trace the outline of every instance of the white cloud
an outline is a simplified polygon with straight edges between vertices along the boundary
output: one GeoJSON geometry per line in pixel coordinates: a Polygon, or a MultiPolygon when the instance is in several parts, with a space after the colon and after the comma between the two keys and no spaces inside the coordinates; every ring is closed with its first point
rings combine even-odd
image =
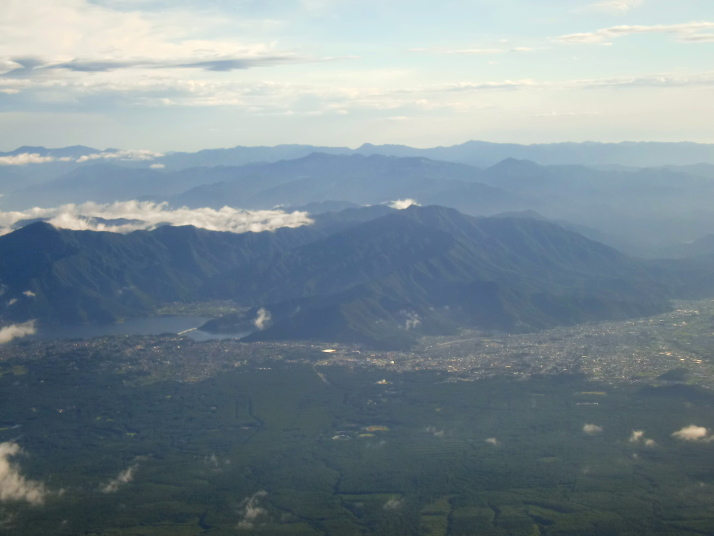
{"type": "Polygon", "coordinates": [[[443,52],[446,54],[452,54],[475,55],[482,55],[499,54],[507,51],[500,49],[457,49],[455,50],[448,50],[443,52]]]}
{"type": "Polygon", "coordinates": [[[392,497],[384,504],[383,509],[388,510],[398,510],[403,506],[404,502],[401,498],[397,497],[392,497]]]}
{"type": "Polygon", "coordinates": [[[44,156],[34,153],[23,153],[15,155],[0,157],[0,165],[15,165],[38,164],[53,162],[73,162],[82,163],[94,160],[145,161],[163,157],[163,154],[147,150],[121,150],[84,155],[76,159],[69,157],[62,157],[44,156]]]}
{"type": "Polygon", "coordinates": [[[714,73],[703,73],[686,75],[665,73],[663,74],[643,75],[639,76],[610,78],[573,81],[570,85],[575,88],[588,89],[625,88],[662,88],[693,87],[709,87],[714,86],[714,73]]]}
{"type": "MultiPolygon", "coordinates": [[[[115,100],[123,105],[151,108],[207,107],[229,107],[252,116],[280,117],[356,115],[366,111],[384,113],[385,119],[398,122],[408,118],[418,118],[420,114],[438,111],[460,113],[491,108],[493,103],[471,97],[470,93],[489,93],[488,98],[498,98],[499,93],[527,90],[562,91],[597,88],[616,88],[714,86],[714,75],[710,72],[688,74],[676,73],[647,74],[613,78],[558,80],[508,79],[499,80],[475,79],[445,83],[403,86],[377,87],[261,81],[247,81],[235,79],[189,79],[156,75],[149,78],[119,78],[108,80],[94,76],[80,80],[64,81],[59,88],[55,82],[40,78],[26,81],[24,85],[17,85],[15,80],[0,78],[0,90],[7,84],[7,89],[27,92],[30,99],[41,99],[61,91],[80,103],[104,97],[110,104],[115,100]]],[[[556,112],[556,116],[597,115],[588,110],[581,112],[556,112]]]]}
{"type": "Polygon", "coordinates": [[[37,164],[55,161],[55,158],[48,156],[44,156],[34,153],[23,153],[16,155],[0,157],[0,166],[22,165],[33,164],[37,164]]]}
{"type": "Polygon", "coordinates": [[[401,199],[393,201],[387,204],[390,207],[398,210],[402,210],[410,207],[411,206],[421,206],[417,201],[413,199],[408,198],[406,199],[401,199]]]}
{"type": "Polygon", "coordinates": [[[36,297],[36,295],[33,291],[29,290],[27,290],[22,293],[25,297],[32,298],[36,297]]]}
{"type": "Polygon", "coordinates": [[[594,116],[599,115],[599,112],[590,112],[586,111],[578,112],[563,112],[551,111],[553,112],[539,114],[535,114],[531,117],[546,118],[571,117],[594,116]]]}
{"type": "Polygon", "coordinates": [[[496,438],[495,437],[491,437],[484,440],[485,442],[494,446],[498,446],[500,445],[500,441],[496,438]]]}
{"type": "Polygon", "coordinates": [[[312,12],[317,12],[321,13],[333,7],[337,2],[337,0],[300,0],[300,3],[305,10],[312,12]]]}
{"type": "Polygon", "coordinates": [[[88,161],[102,159],[111,160],[134,161],[145,161],[163,157],[164,154],[146,150],[123,150],[119,151],[105,152],[81,156],[75,161],[78,163],[82,163],[88,161]]]}
{"type": "Polygon", "coordinates": [[[508,80],[496,81],[474,82],[463,82],[433,88],[437,91],[471,91],[494,90],[509,90],[531,88],[542,86],[552,86],[552,84],[545,82],[537,82],[533,80],[527,79],[525,80],[508,80]]]}
{"type": "Polygon", "coordinates": [[[409,52],[418,53],[430,53],[456,55],[491,55],[511,53],[519,53],[535,51],[537,49],[530,47],[513,47],[511,48],[476,48],[448,49],[414,48],[409,50],[409,52]]]}
{"type": "Polygon", "coordinates": [[[0,59],[0,75],[4,74],[22,67],[20,63],[7,59],[0,59]]]}
{"type": "Polygon", "coordinates": [[[254,326],[259,330],[263,330],[270,326],[272,318],[271,314],[268,310],[264,308],[260,308],[257,313],[257,315],[253,322],[254,326]]]}
{"type": "Polygon", "coordinates": [[[258,232],[273,230],[283,227],[297,227],[311,224],[312,221],[305,212],[286,213],[280,210],[265,210],[251,211],[225,207],[218,209],[207,208],[191,209],[184,207],[172,209],[165,203],[129,201],[103,204],[90,202],[77,205],[69,204],[54,208],[35,208],[24,211],[12,212],[0,212],[0,234],[7,234],[18,221],[44,219],[56,227],[77,230],[107,231],[125,233],[143,229],[150,229],[160,224],[167,223],[174,225],[191,225],[210,230],[240,233],[249,231],[258,232]],[[137,220],[129,223],[113,225],[97,221],[93,218],[137,220]]]}
{"type": "Polygon", "coordinates": [[[20,472],[19,466],[11,461],[12,458],[18,455],[22,452],[18,444],[13,442],[4,442],[0,444],[0,501],[24,501],[34,505],[39,505],[43,503],[48,493],[43,483],[26,479],[20,472]]]}
{"type": "Polygon", "coordinates": [[[714,441],[714,435],[709,435],[709,431],[707,428],[694,425],[690,425],[673,433],[672,436],[683,441],[698,442],[709,442],[714,441]]]}
{"type": "Polygon", "coordinates": [[[616,15],[623,15],[634,9],[639,7],[643,4],[643,0],[604,0],[591,5],[591,9],[605,12],[616,15]]]}
{"type": "Polygon", "coordinates": [[[652,439],[645,437],[645,432],[642,430],[633,430],[629,438],[629,442],[635,444],[642,444],[646,447],[650,447],[651,448],[657,446],[657,442],[652,439]]]}
{"type": "Polygon", "coordinates": [[[585,424],[582,429],[585,434],[590,435],[595,435],[599,434],[603,432],[603,428],[597,425],[593,424],[585,424]]]}
{"type": "Polygon", "coordinates": [[[10,57],[2,67],[7,70],[13,67],[12,63],[19,63],[31,74],[47,65],[90,72],[110,68],[129,68],[157,62],[167,62],[172,65],[183,66],[193,63],[225,59],[291,58],[295,53],[277,49],[275,43],[237,39],[236,35],[246,36],[252,33],[259,36],[265,22],[247,17],[231,18],[210,9],[198,10],[186,4],[160,10],[123,9],[126,3],[118,3],[114,6],[86,0],[4,0],[3,5],[3,16],[0,22],[0,33],[4,38],[0,46],[0,56],[10,57]],[[86,58],[87,51],[92,51],[93,57],[86,58]],[[51,57],[49,62],[37,58],[51,57]],[[152,54],[146,58],[147,50],[152,54]]]}
{"type": "Polygon", "coordinates": [[[714,30],[714,22],[701,21],[688,23],[667,25],[623,25],[600,29],[593,32],[578,33],[565,35],[556,38],[555,40],[562,43],[571,44],[591,44],[602,43],[620,37],[636,34],[654,33],[675,34],[680,41],[693,41],[691,42],[714,40],[714,34],[707,33],[703,34],[697,33],[702,30],[714,30]]]}
{"type": "Polygon", "coordinates": [[[135,464],[130,467],[122,471],[113,479],[103,486],[101,488],[101,492],[106,494],[111,493],[115,493],[122,486],[132,481],[135,473],[138,467],[138,464],[135,464]]]}
{"type": "Polygon", "coordinates": [[[156,163],[158,164],[151,164],[150,167],[152,169],[163,169],[165,168],[165,164],[160,164],[156,163]]]}
{"type": "MultiPolygon", "coordinates": [[[[24,323],[14,324],[0,328],[0,344],[7,343],[17,338],[21,338],[26,336],[36,334],[35,320],[32,320],[24,323]]],[[[8,305],[12,305],[13,303],[8,302],[8,305]]]]}
{"type": "Polygon", "coordinates": [[[237,527],[241,529],[250,529],[254,527],[257,519],[267,514],[267,510],[259,506],[259,500],[267,496],[267,492],[263,491],[258,491],[253,495],[243,500],[239,507],[239,512],[243,518],[238,524],[237,527]]]}
{"type": "Polygon", "coordinates": [[[631,443],[637,443],[641,441],[644,437],[644,431],[642,430],[633,430],[630,436],[629,441],[631,443]]]}
{"type": "Polygon", "coordinates": [[[421,318],[415,311],[409,311],[405,313],[406,318],[405,321],[404,329],[408,331],[418,328],[421,324],[421,318]]]}

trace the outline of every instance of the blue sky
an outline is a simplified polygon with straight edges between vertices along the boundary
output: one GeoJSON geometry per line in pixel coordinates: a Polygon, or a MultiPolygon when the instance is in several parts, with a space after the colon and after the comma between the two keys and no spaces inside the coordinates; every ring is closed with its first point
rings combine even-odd
{"type": "Polygon", "coordinates": [[[424,147],[460,143],[470,139],[519,143],[641,140],[714,142],[712,92],[714,88],[714,2],[707,0],[441,0],[203,0],[3,0],[0,29],[0,151],[23,145],[63,146],[77,144],[162,151],[288,143],[357,146],[363,143],[398,143],[424,147]]]}

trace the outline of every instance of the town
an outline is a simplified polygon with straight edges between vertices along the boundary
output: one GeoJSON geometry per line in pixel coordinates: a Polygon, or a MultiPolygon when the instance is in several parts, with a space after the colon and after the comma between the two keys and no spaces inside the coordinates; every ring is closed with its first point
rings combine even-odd
{"type": "Polygon", "coordinates": [[[568,374],[580,374],[589,379],[610,383],[652,383],[674,380],[714,388],[714,360],[709,349],[714,347],[714,300],[675,302],[671,312],[653,317],[564,327],[533,333],[514,334],[474,331],[465,331],[456,336],[424,337],[412,351],[376,351],[357,345],[297,341],[244,343],[236,339],[220,339],[198,342],[184,336],[166,334],[151,336],[105,336],[88,339],[28,340],[0,346],[0,362],[25,363],[51,358],[66,358],[68,370],[73,366],[72,355],[103,356],[107,371],[125,374],[129,383],[151,383],[161,381],[199,382],[232,368],[269,368],[277,363],[310,365],[326,381],[330,365],[354,369],[383,369],[396,372],[441,371],[447,375],[447,381],[471,381],[498,376],[527,379],[533,376],[568,374]]]}

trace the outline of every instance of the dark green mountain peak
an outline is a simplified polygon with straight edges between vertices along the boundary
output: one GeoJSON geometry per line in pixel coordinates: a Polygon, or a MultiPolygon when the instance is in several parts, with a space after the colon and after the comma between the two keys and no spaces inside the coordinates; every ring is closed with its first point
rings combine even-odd
{"type": "MultiPolygon", "coordinates": [[[[166,227],[126,234],[58,229],[45,222],[35,222],[0,238],[0,281],[9,300],[0,306],[0,316],[6,321],[95,322],[150,314],[161,302],[230,299],[255,311],[265,307],[272,315],[273,325],[252,335],[251,339],[309,339],[356,342],[392,348],[410,346],[420,335],[452,333],[463,327],[523,331],[581,322],[624,318],[664,312],[669,306],[668,300],[688,290],[686,282],[699,280],[704,267],[690,266],[684,279],[682,269],[639,261],[551,222],[519,217],[471,217],[445,206],[412,206],[401,211],[382,206],[357,208],[321,215],[313,225],[259,233],[214,232],[190,226],[166,227]],[[28,289],[33,291],[32,299],[22,299],[28,289]]],[[[230,319],[213,323],[218,327],[240,323],[230,319]]]]}

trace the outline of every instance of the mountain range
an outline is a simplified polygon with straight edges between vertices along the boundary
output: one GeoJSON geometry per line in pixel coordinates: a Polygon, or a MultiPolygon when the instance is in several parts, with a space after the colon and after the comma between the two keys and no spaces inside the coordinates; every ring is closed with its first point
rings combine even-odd
{"type": "MultiPolygon", "coordinates": [[[[316,147],[292,145],[287,153],[281,152],[286,146],[271,148],[241,148],[200,152],[208,165],[179,169],[158,162],[176,154],[144,162],[98,161],[92,163],[54,162],[50,165],[71,167],[58,177],[41,180],[31,174],[49,164],[29,164],[25,166],[0,166],[0,210],[16,211],[90,201],[104,203],[137,199],[168,203],[172,207],[268,209],[279,206],[287,210],[307,209],[313,214],[345,207],[380,204],[407,198],[426,204],[448,206],[471,215],[484,216],[533,210],[548,220],[562,222],[625,252],[653,257],[669,254],[674,246],[688,243],[714,231],[714,219],[708,202],[714,194],[714,166],[708,164],[639,168],[568,165],[543,165],[530,160],[507,158],[484,168],[461,163],[430,159],[423,156],[391,156],[354,151],[342,155],[338,149],[320,148],[329,152],[313,152],[293,159],[223,166],[232,159],[220,157],[221,151],[268,155],[296,155],[316,147]]],[[[56,151],[78,155],[93,149],[80,147],[56,151]]],[[[685,146],[693,151],[706,151],[709,146],[685,146]]],[[[435,150],[429,155],[449,157],[435,150]]],[[[634,144],[640,150],[651,146],[634,144]]],[[[574,144],[584,150],[591,146],[574,144]]]]}
{"type": "Polygon", "coordinates": [[[270,232],[237,234],[171,226],[125,234],[57,229],[39,221],[0,238],[0,280],[3,292],[2,318],[6,321],[82,322],[107,321],[149,314],[163,302],[230,298],[249,309],[246,313],[215,320],[206,329],[221,330],[259,326],[249,340],[308,339],[354,342],[389,348],[409,347],[419,335],[452,333],[466,326],[523,332],[557,325],[653,314],[669,309],[669,298],[708,295],[709,264],[637,260],[550,222],[520,217],[475,218],[441,206],[412,207],[398,211],[381,206],[322,214],[312,225],[270,232]]]}
{"type": "Polygon", "coordinates": [[[613,165],[644,167],[706,163],[714,164],[714,145],[693,143],[626,142],[616,143],[599,143],[595,142],[538,144],[526,145],[477,141],[470,141],[453,146],[429,148],[417,148],[401,145],[375,145],[367,143],[357,148],[313,146],[307,145],[281,145],[273,147],[241,147],[204,150],[194,153],[171,153],[161,160],[170,168],[180,168],[209,165],[238,165],[254,162],[268,162],[287,159],[296,159],[314,152],[341,154],[381,155],[403,157],[423,157],[438,160],[463,163],[478,166],[490,166],[506,158],[527,159],[545,165],[554,164],[590,165],[594,166],[613,165]]]}

